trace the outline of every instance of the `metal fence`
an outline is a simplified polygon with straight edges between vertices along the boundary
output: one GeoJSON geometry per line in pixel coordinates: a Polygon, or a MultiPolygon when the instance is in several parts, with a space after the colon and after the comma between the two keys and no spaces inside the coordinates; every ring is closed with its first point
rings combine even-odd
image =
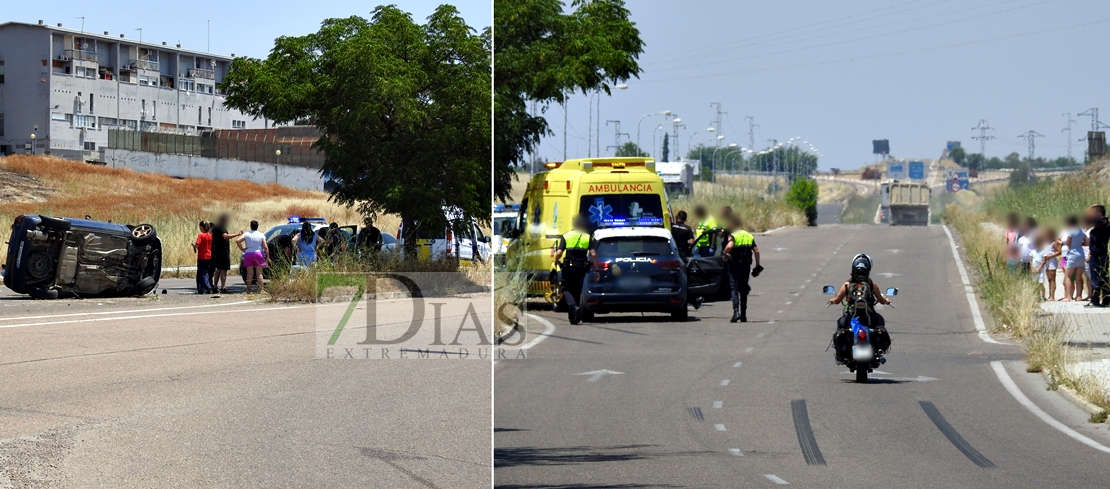
{"type": "Polygon", "coordinates": [[[209,158],[282,164],[312,168],[321,168],[325,156],[311,147],[317,138],[311,137],[286,137],[274,135],[271,131],[232,130],[204,131],[193,134],[183,130],[169,130],[141,131],[113,128],[108,131],[108,148],[159,153],[190,155],[209,158]]]}

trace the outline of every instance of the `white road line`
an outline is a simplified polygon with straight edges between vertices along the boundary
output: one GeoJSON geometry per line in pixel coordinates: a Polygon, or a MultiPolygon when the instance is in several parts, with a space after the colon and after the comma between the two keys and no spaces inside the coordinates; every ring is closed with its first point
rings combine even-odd
{"type": "Polygon", "coordinates": [[[724,424],[715,424],[715,429],[718,431],[726,431],[726,428],[724,424]]]}
{"type": "Polygon", "coordinates": [[[765,336],[765,333],[759,333],[758,335],[757,333],[757,338],[761,338],[765,336]]]}
{"type": "Polygon", "coordinates": [[[742,362],[735,362],[732,366],[733,368],[737,368],[741,366],[742,364],[742,362]]]}
{"type": "Polygon", "coordinates": [[[768,324],[774,324],[775,322],[775,320],[770,320],[769,319],[768,324]]]}
{"type": "Polygon", "coordinates": [[[746,349],[745,347],[745,352],[748,353],[752,352],[754,349],[754,347],[747,347],[746,349]]]}
{"type": "Polygon", "coordinates": [[[721,409],[723,406],[723,401],[714,401],[713,404],[713,408],[717,409],[721,409]]]}
{"type": "Polygon", "coordinates": [[[132,310],[106,311],[80,313],[72,313],[51,315],[33,316],[21,316],[0,318],[0,321],[43,319],[84,316],[142,313],[175,310],[204,308],[246,304],[253,301],[240,301],[226,303],[198,305],[132,310]]]}
{"type": "Polygon", "coordinates": [[[785,311],[783,310],[777,310],[776,314],[777,312],[777,314],[781,314],[785,311]]]}
{"type": "Polygon", "coordinates": [[[974,324],[978,332],[978,336],[985,342],[997,344],[1006,344],[997,341],[990,337],[986,329],[984,321],[980,312],[975,294],[970,288],[970,281],[965,268],[959,255],[958,249],[953,236],[947,225],[944,225],[943,228],[948,238],[950,245],[958,270],[962,283],[965,287],[965,294],[969,304],[974,324]]]}
{"type": "Polygon", "coordinates": [[[1110,453],[1110,448],[1077,432],[1049,415],[1033,403],[1017,386],[1006,371],[1001,361],[992,361],[991,366],[999,380],[1009,393],[1021,404],[1034,415],[1049,425],[1076,440],[1095,449],[1108,453],[1110,453]]]}
{"type": "Polygon", "coordinates": [[[719,385],[721,386],[725,386],[729,385],[730,381],[730,379],[723,379],[720,383],[719,385]]]}
{"type": "Polygon", "coordinates": [[[807,286],[805,285],[801,285],[800,288],[803,289],[807,286]]]}
{"type": "Polygon", "coordinates": [[[763,476],[772,482],[779,485],[789,485],[788,482],[773,474],[764,474],[763,476]]]}
{"type": "Polygon", "coordinates": [[[295,309],[314,306],[284,306],[280,307],[260,308],[249,309],[190,312],[162,314],[141,315],[124,317],[116,317],[94,318],[72,320],[17,324],[5,325],[0,325],[0,328],[13,328],[37,326],[107,321],[118,321],[138,319],[199,315],[226,313],[251,312],[262,311],[295,309]]]}
{"type": "Polygon", "coordinates": [[[792,303],[792,301],[787,301],[786,300],[785,305],[791,305],[792,303]]]}
{"type": "MultiPolygon", "coordinates": [[[[518,348],[520,350],[528,350],[541,342],[553,334],[556,328],[554,324],[547,320],[539,316],[530,313],[526,313],[525,316],[529,317],[538,321],[544,325],[544,331],[534,338],[518,348]]],[[[494,364],[498,364],[501,360],[494,360],[494,364]]]]}
{"type": "Polygon", "coordinates": [[[728,450],[731,455],[740,457],[744,456],[740,449],[736,448],[730,448],[728,450]]]}

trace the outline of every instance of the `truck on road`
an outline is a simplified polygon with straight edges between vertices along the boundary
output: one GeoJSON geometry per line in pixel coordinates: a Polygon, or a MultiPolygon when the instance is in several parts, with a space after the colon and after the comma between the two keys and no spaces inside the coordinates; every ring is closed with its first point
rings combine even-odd
{"type": "Polygon", "coordinates": [[[658,173],[663,180],[666,192],[671,195],[688,195],[693,193],[694,171],[694,164],[688,161],[681,161],[677,162],[656,162],[656,168],[658,173]]]}
{"type": "Polygon", "coordinates": [[[888,220],[890,225],[928,225],[930,218],[930,211],[929,200],[931,192],[930,187],[924,182],[902,182],[895,180],[888,182],[883,182],[881,189],[883,214],[888,220]]]}

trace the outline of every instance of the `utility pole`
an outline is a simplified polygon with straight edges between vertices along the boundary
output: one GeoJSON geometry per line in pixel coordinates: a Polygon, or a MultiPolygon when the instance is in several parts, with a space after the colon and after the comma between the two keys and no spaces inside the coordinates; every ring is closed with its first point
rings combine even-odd
{"type": "Polygon", "coordinates": [[[754,123],[754,117],[750,116],[746,116],[744,119],[748,121],[749,127],[748,135],[749,137],[749,149],[753,151],[755,150],[754,135],[754,128],[760,126],[754,123]]]}
{"type": "MultiPolygon", "coordinates": [[[[727,114],[727,112],[722,112],[721,106],[721,102],[712,102],[710,105],[716,109],[716,116],[714,124],[715,131],[719,135],[723,134],[721,125],[722,121],[722,115],[727,114]]],[[[722,139],[718,137],[716,145],[719,147],[722,139]]]]}
{"type": "Polygon", "coordinates": [[[777,180],[779,161],[779,154],[777,150],[778,143],[777,139],[770,139],[767,141],[771,142],[772,160],[772,185],[775,190],[778,190],[777,180]]]}
{"type": "Polygon", "coordinates": [[[1078,114],[1076,115],[1083,116],[1091,116],[1091,132],[1098,131],[1101,124],[1099,120],[1099,108],[1092,108],[1078,114]]]}
{"type": "Polygon", "coordinates": [[[567,105],[568,100],[564,94],[562,105],[564,110],[564,116],[563,139],[563,161],[567,161],[567,126],[568,128],[567,105]]]}
{"type": "Polygon", "coordinates": [[[681,161],[678,143],[679,143],[678,136],[678,131],[679,127],[685,128],[685,124],[677,123],[682,120],[676,118],[675,121],[673,131],[674,134],[672,138],[673,142],[673,146],[672,154],[679,159],[674,161],[681,161]]]}
{"type": "Polygon", "coordinates": [[[1060,132],[1066,132],[1068,144],[1067,145],[1067,156],[1070,161],[1074,161],[1072,157],[1072,141],[1073,137],[1072,132],[1072,125],[1078,122],[1073,120],[1070,112],[1064,114],[1066,117],[1066,127],[1060,132]]]}
{"type": "MultiPolygon", "coordinates": [[[[606,120],[606,126],[608,127],[610,123],[614,123],[614,145],[606,148],[615,148],[614,155],[615,157],[617,152],[620,148],[620,139],[621,135],[630,136],[630,135],[626,133],[622,133],[620,130],[620,120],[606,120]]],[[[598,156],[600,157],[600,153],[598,156]]]]}
{"type": "Polygon", "coordinates": [[[980,130],[980,136],[974,136],[971,138],[979,140],[981,146],[981,150],[980,154],[985,158],[985,147],[986,141],[996,138],[993,136],[989,136],[985,133],[989,130],[994,130],[985,119],[981,119],[977,126],[973,127],[972,130],[980,130]]]}
{"type": "Polygon", "coordinates": [[[1035,153],[1035,138],[1040,137],[1044,137],[1043,135],[1036,132],[1036,131],[1031,130],[1029,131],[1018,135],[1018,137],[1027,139],[1029,148],[1028,159],[1030,162],[1033,160],[1035,153]]]}

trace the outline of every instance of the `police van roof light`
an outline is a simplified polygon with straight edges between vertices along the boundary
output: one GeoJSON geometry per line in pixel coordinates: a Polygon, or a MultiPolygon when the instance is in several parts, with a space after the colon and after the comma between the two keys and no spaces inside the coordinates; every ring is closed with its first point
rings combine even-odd
{"type": "Polygon", "coordinates": [[[549,162],[544,165],[545,168],[549,169],[553,169],[557,168],[561,166],[562,162],[549,162]]]}

